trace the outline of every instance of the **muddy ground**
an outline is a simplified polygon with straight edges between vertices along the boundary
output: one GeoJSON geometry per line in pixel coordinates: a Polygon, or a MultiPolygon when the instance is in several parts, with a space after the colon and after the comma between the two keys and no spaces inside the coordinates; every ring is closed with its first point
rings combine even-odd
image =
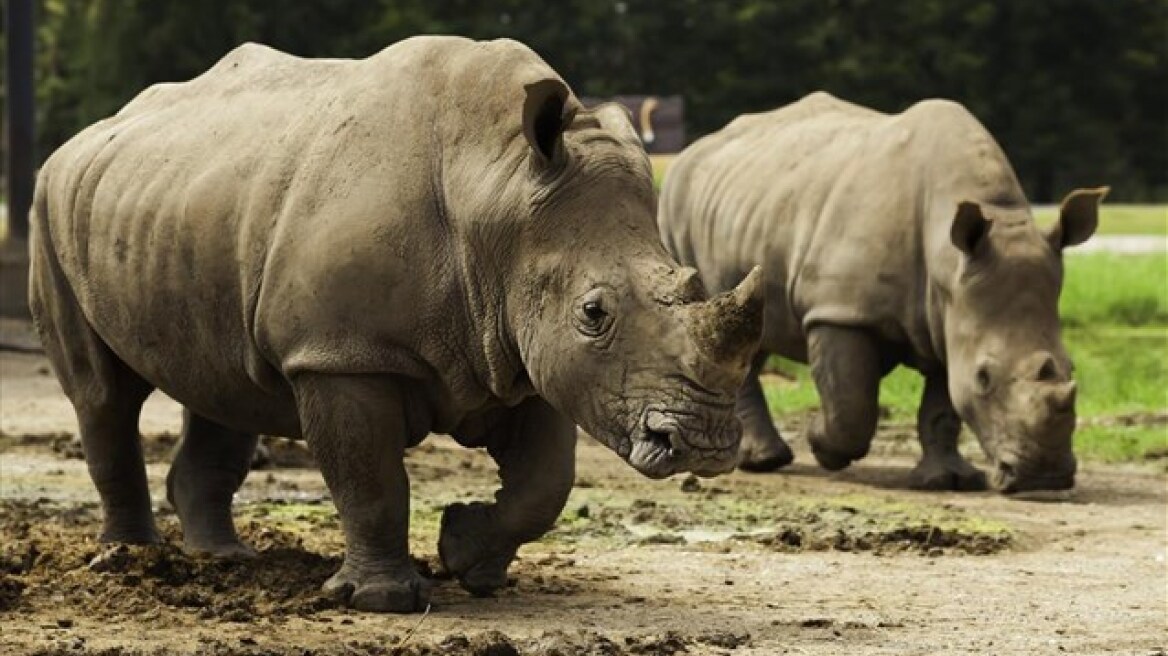
{"type": "Polygon", "coordinates": [[[407,457],[413,483],[412,547],[420,566],[436,578],[432,612],[423,617],[362,614],[341,608],[316,590],[340,563],[342,542],[336,516],[310,454],[299,444],[272,439],[270,465],[252,473],[237,498],[236,515],[243,536],[261,552],[253,562],[227,563],[188,558],[178,548],[179,526],[163,499],[162,483],[178,423],[178,407],[161,397],[150,400],[142,422],[159,520],[168,542],[158,547],[112,548],[95,542],[101,511],[73,437],[74,417],[40,355],[2,352],[0,367],[0,654],[469,654],[616,655],[629,654],[1163,654],[1167,644],[1166,495],[1163,463],[1128,467],[1086,465],[1077,490],[1059,500],[1016,500],[985,493],[918,493],[903,489],[913,461],[907,426],[883,426],[880,453],[837,475],[819,470],[796,438],[797,464],[783,476],[742,474],[702,481],[682,477],[656,482],[641,478],[602,447],[584,438],[579,447],[579,480],[558,527],[540,542],[524,548],[512,570],[512,584],[492,599],[473,598],[443,576],[436,555],[437,522],[444,503],[487,498],[496,484],[495,469],[484,453],[462,449],[447,438],[435,435],[407,457]]]}

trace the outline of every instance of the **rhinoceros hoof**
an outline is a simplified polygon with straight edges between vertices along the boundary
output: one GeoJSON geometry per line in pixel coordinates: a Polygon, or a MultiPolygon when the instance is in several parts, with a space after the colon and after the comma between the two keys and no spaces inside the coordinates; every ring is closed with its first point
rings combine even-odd
{"type": "Polygon", "coordinates": [[[910,486],[915,489],[930,490],[978,491],[987,489],[987,481],[985,473],[976,468],[959,456],[942,460],[922,460],[910,474],[910,486]]]}
{"type": "Polygon", "coordinates": [[[766,441],[756,438],[745,437],[739,452],[739,458],[738,467],[744,471],[757,472],[768,472],[777,470],[793,462],[794,456],[789,446],[780,438],[770,441],[766,441]]]}
{"type": "Polygon", "coordinates": [[[256,551],[251,547],[237,539],[229,539],[218,541],[203,541],[184,539],[183,550],[190,555],[208,557],[226,560],[249,560],[257,557],[256,551]]]}
{"type": "Polygon", "coordinates": [[[163,539],[156,529],[152,525],[144,526],[116,527],[118,528],[105,527],[99,538],[99,542],[107,543],[137,544],[141,545],[162,543],[163,539]]]}
{"type": "Polygon", "coordinates": [[[391,571],[368,575],[362,575],[346,564],[321,587],[325,593],[358,610],[376,612],[408,613],[424,611],[429,603],[431,583],[415,571],[412,565],[391,571]]]}
{"type": "Polygon", "coordinates": [[[487,596],[506,585],[508,568],[515,556],[517,548],[501,539],[491,516],[491,507],[481,503],[466,504],[457,503],[447,506],[443,514],[439,542],[439,554],[445,568],[457,577],[462,587],[475,596],[487,596]]]}
{"type": "Polygon", "coordinates": [[[838,471],[847,467],[853,462],[862,458],[868,453],[869,441],[844,440],[828,435],[825,429],[822,415],[811,420],[807,427],[807,439],[816,460],[822,468],[832,471],[838,471]]]}

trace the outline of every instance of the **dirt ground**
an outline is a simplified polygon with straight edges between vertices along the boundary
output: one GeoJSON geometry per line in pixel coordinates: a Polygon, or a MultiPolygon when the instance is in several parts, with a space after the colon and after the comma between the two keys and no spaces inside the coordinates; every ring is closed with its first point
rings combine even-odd
{"type": "Polygon", "coordinates": [[[734,474],[720,479],[647,481],[588,438],[580,440],[577,487],[555,531],[521,551],[510,586],[491,599],[473,598],[443,576],[435,551],[440,508],[453,500],[488,498],[498,479],[487,456],[435,435],[407,457],[413,483],[412,547],[421,568],[437,578],[429,615],[385,616],[348,611],[317,592],[340,561],[343,545],[334,509],[308,452],[298,443],[269,439],[270,463],[250,476],[237,498],[236,515],[243,536],[261,552],[254,562],[228,563],[188,558],[178,548],[178,522],[163,500],[162,483],[179,418],[178,406],[161,397],[150,400],[143,418],[150,477],[166,545],[110,548],[95,541],[101,514],[73,436],[76,421],[41,355],[2,352],[0,367],[0,654],[523,654],[558,655],[687,654],[1164,654],[1168,639],[1165,476],[1163,466],[1086,466],[1076,491],[1057,500],[1017,500],[986,493],[917,493],[903,489],[913,460],[906,427],[883,427],[880,453],[837,475],[816,469],[806,448],[796,440],[797,464],[785,475],[734,474]]]}

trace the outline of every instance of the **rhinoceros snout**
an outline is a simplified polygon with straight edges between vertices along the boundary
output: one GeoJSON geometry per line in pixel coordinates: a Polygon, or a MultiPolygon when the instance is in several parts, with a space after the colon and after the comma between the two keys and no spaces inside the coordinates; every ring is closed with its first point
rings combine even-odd
{"type": "Polygon", "coordinates": [[[997,461],[991,473],[990,482],[995,489],[1004,494],[1013,494],[1025,492],[1070,490],[1074,487],[1076,467],[1076,461],[1072,457],[1054,467],[1048,464],[1040,465],[1007,459],[997,461]]]}
{"type": "Polygon", "coordinates": [[[628,460],[631,465],[643,474],[652,478],[662,478],[680,472],[692,472],[701,476],[713,476],[731,471],[735,468],[738,448],[742,430],[735,420],[717,430],[718,435],[703,434],[709,432],[704,426],[693,428],[687,426],[681,415],[661,410],[652,409],[645,413],[640,429],[634,439],[628,460]],[[694,444],[713,444],[712,448],[694,444]]]}

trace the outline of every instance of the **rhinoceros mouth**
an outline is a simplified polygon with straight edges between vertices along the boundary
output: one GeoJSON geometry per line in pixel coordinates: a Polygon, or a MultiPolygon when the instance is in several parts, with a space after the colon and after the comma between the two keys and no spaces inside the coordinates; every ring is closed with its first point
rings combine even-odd
{"type": "MultiPolygon", "coordinates": [[[[732,435],[723,435],[711,443],[725,445],[703,448],[694,445],[696,435],[691,435],[692,429],[687,428],[681,417],[694,415],[657,409],[648,409],[633,435],[627,460],[631,466],[647,477],[658,479],[680,472],[689,471],[702,476],[712,476],[731,471],[736,463],[738,440],[732,435]]],[[[725,430],[736,431],[740,436],[740,428],[733,421],[725,430]]]]}
{"type": "Polygon", "coordinates": [[[1032,471],[1019,467],[1008,461],[994,461],[990,477],[990,485],[1000,493],[1018,498],[1030,498],[1041,499],[1041,493],[1058,493],[1073,489],[1075,481],[1075,470],[1074,466],[1058,471],[1032,471]]]}
{"type": "Polygon", "coordinates": [[[1024,493],[1047,492],[1062,492],[1074,488],[1077,463],[1071,452],[1053,455],[1045,453],[1037,457],[1033,456],[1027,457],[1013,450],[1007,449],[1000,449],[989,457],[991,465],[989,480],[990,485],[994,490],[1006,495],[1020,497],[1024,493]]]}

